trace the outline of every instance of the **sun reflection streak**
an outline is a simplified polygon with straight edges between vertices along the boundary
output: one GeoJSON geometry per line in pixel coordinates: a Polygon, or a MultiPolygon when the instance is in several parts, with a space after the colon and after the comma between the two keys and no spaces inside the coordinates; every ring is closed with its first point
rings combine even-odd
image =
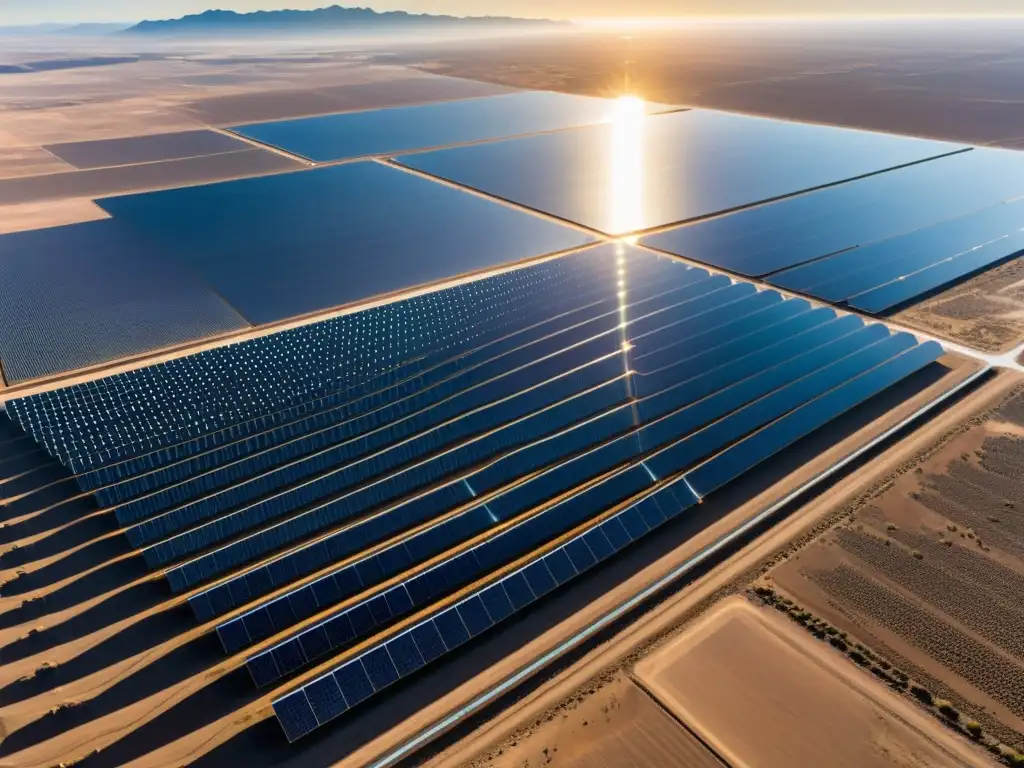
{"type": "Polygon", "coordinates": [[[633,371],[631,365],[631,351],[634,347],[629,338],[627,331],[628,321],[628,297],[626,244],[619,242],[615,246],[616,271],[619,323],[619,338],[627,395],[631,401],[632,417],[635,426],[639,426],[640,420],[636,400],[635,389],[633,385],[633,371]]]}
{"type": "MultiPolygon", "coordinates": [[[[614,103],[614,112],[611,119],[611,136],[609,194],[612,234],[623,235],[643,228],[643,175],[644,145],[643,123],[646,114],[645,101],[637,96],[621,96],[614,103]]],[[[635,242],[636,238],[626,237],[626,242],[635,242]]]]}

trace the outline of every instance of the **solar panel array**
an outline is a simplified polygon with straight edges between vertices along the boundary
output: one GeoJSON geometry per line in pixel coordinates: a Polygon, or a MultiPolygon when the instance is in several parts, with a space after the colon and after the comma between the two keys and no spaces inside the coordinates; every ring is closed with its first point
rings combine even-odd
{"type": "MultiPolygon", "coordinates": [[[[5,280],[0,280],[0,362],[10,384],[154,351],[260,324],[276,322],[583,246],[596,240],[585,228],[617,235],[694,222],[643,238],[652,247],[785,286],[792,277],[782,272],[821,259],[843,272],[857,258],[841,251],[862,248],[961,217],[970,242],[957,251],[931,246],[911,260],[894,254],[876,283],[840,300],[867,313],[889,312],[1017,255],[1016,223],[967,223],[965,217],[1021,196],[1021,153],[700,110],[663,111],[662,105],[545,93],[516,94],[244,126],[239,131],[324,161],[411,152],[386,162],[367,161],[99,200],[113,219],[0,237],[5,280]],[[581,226],[578,230],[522,210],[533,209],[581,226]],[[455,182],[438,185],[424,174],[455,182]],[[468,195],[459,185],[485,193],[468,195]]],[[[142,157],[232,147],[238,140],[197,132],[67,146],[87,164],[124,148],[142,157]]]]}
{"type": "Polygon", "coordinates": [[[295,673],[337,656],[338,669],[274,703],[288,737],[294,739],[398,678],[443,655],[619,549],[803,436],[941,357],[941,347],[844,315],[622,244],[608,244],[468,284],[92,383],[11,402],[10,413],[53,453],[83,470],[79,480],[107,504],[151,568],[163,568],[172,590],[185,593],[198,621],[215,623],[226,654],[248,652],[246,663],[257,686],[277,687],[295,673]],[[393,345],[388,360],[357,354],[385,340],[393,345]],[[407,327],[432,331],[401,336],[386,331],[399,318],[407,327]],[[352,687],[361,669],[372,683],[369,689],[352,687]],[[349,649],[367,643],[373,647],[354,660],[349,649]],[[324,710],[319,702],[326,688],[336,705],[324,710]]]}
{"type": "Polygon", "coordinates": [[[359,162],[285,174],[105,199],[98,203],[119,222],[138,231],[162,251],[189,267],[253,323],[268,323],[310,313],[588,244],[595,239],[588,234],[376,162],[359,162]]]}
{"type": "Polygon", "coordinates": [[[0,236],[0,358],[8,384],[25,381],[215,335],[251,327],[245,319],[213,291],[178,264],[158,258],[139,259],[148,246],[132,232],[115,227],[111,221],[99,221],[0,236]]]}
{"type": "Polygon", "coordinates": [[[611,235],[621,235],[693,220],[967,150],[964,145],[695,109],[651,116],[625,112],[609,124],[402,156],[397,161],[403,165],[611,235]]]}
{"type": "Polygon", "coordinates": [[[1024,154],[1002,150],[974,149],[824,190],[644,237],[643,244],[743,274],[762,277],[773,284],[874,314],[890,311],[1009,259],[1024,250],[1024,207],[1017,198],[1024,196],[1024,154]]]}
{"type": "MultiPolygon", "coordinates": [[[[509,574],[482,580],[469,591],[435,609],[410,628],[396,630],[320,676],[274,701],[274,709],[290,742],[296,740],[469,641],[690,508],[701,497],[725,485],[795,441],[900,380],[936,360],[942,353],[940,346],[931,342],[918,346],[895,345],[872,359],[865,370],[816,399],[808,400],[772,424],[689,473],[658,485],[648,463],[631,466],[575,497],[581,519],[641,491],[649,491],[638,502],[597,522],[589,520],[570,539],[560,538],[543,553],[509,574]]],[[[359,639],[354,609],[246,661],[257,684],[271,683],[307,662],[359,639]]],[[[663,470],[685,466],[686,448],[654,453],[655,466],[663,470]]],[[[386,616],[393,603],[404,609],[412,589],[393,601],[398,586],[382,596],[379,616],[386,616]]],[[[503,545],[497,537],[484,545],[499,550],[503,545]]],[[[364,607],[372,622],[377,619],[368,605],[364,607]]],[[[503,551],[497,560],[517,555],[503,551]]],[[[433,597],[411,607],[425,607],[433,597]]]]}
{"type": "MultiPolygon", "coordinates": [[[[607,121],[615,115],[616,103],[605,99],[551,92],[523,91],[480,98],[311,117],[238,126],[230,129],[238,135],[280,148],[316,162],[326,162],[378,155],[390,155],[428,148],[498,139],[514,135],[552,131],[607,121]]],[[[644,111],[653,112],[667,109],[664,105],[647,104],[644,111]]]]}

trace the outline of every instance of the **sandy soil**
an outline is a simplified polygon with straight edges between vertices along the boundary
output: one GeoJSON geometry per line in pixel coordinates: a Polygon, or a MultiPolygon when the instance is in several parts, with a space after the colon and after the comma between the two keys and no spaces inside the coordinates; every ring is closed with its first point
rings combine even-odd
{"type": "Polygon", "coordinates": [[[409,69],[404,76],[363,83],[350,83],[312,89],[306,88],[210,97],[188,104],[185,108],[206,124],[225,126],[360,109],[367,109],[493,95],[510,91],[505,87],[472,80],[435,76],[409,69]]]}
{"type": "MultiPolygon", "coordinates": [[[[8,499],[3,539],[12,550],[3,557],[4,600],[10,607],[0,615],[0,641],[3,645],[2,694],[3,759],[24,766],[44,766],[99,750],[82,765],[178,765],[190,761],[208,765],[331,764],[345,757],[343,764],[357,765],[451,709],[490,682],[504,676],[678,562],[819,469],[948,384],[972,371],[971,365],[949,359],[954,368],[939,382],[933,376],[894,396],[905,401],[890,412],[891,402],[878,403],[788,457],[785,464],[767,467],[747,485],[702,506],[701,513],[577,585],[467,653],[414,680],[401,696],[367,708],[298,749],[285,745],[269,709],[270,694],[256,692],[241,665],[244,654],[225,660],[209,627],[196,627],[182,596],[171,600],[159,576],[148,576],[121,536],[113,534],[110,513],[86,508],[58,483],[22,496],[32,479],[16,478],[3,486],[8,499]]],[[[318,674],[315,668],[298,680],[318,674]]]]}
{"type": "Polygon", "coordinates": [[[937,694],[954,702],[1007,743],[1024,747],[1024,644],[1024,617],[1019,598],[1024,585],[1024,525],[1018,508],[1024,495],[1020,466],[1024,466],[1024,394],[1019,394],[921,463],[856,512],[855,516],[771,574],[776,586],[811,611],[820,614],[904,668],[937,694]]]}
{"type": "Polygon", "coordinates": [[[80,197],[98,198],[107,196],[183,186],[223,180],[264,175],[303,169],[306,165],[280,154],[255,148],[209,156],[97,169],[54,173],[0,180],[0,205],[57,200],[80,197]]]}
{"type": "Polygon", "coordinates": [[[57,158],[40,147],[19,145],[3,143],[3,136],[0,132],[0,179],[4,179],[65,171],[69,170],[70,166],[57,158]]]}
{"type": "Polygon", "coordinates": [[[522,768],[527,765],[552,765],[570,768],[588,768],[596,765],[629,768],[722,768],[722,762],[630,679],[623,674],[596,688],[592,696],[566,703],[560,711],[550,713],[525,737],[529,744],[522,750],[514,748],[493,755],[485,764],[497,768],[522,768]]]}
{"type": "Polygon", "coordinates": [[[48,202],[7,205],[0,205],[0,234],[58,226],[96,220],[110,217],[90,199],[68,199],[48,202]]]}
{"type": "MultiPolygon", "coordinates": [[[[537,742],[528,738],[534,723],[542,721],[571,702],[586,699],[615,676],[627,673],[636,663],[684,631],[691,621],[722,599],[743,589],[756,577],[847,515],[849,504],[873,496],[928,455],[936,441],[947,440],[965,431],[977,416],[1000,403],[1021,379],[1004,373],[994,381],[969,396],[861,468],[831,485],[821,494],[707,574],[702,574],[648,613],[584,655],[572,667],[557,672],[537,688],[502,706],[500,715],[494,713],[453,736],[450,741],[428,765],[449,768],[466,765],[483,766],[500,750],[516,749],[524,758],[536,751],[537,742]]],[[[985,758],[979,755],[978,764],[984,764],[985,758]]]]}
{"type": "Polygon", "coordinates": [[[975,755],[954,740],[943,727],[892,696],[882,686],[772,612],[760,610],[739,598],[724,602],[690,630],[637,665],[635,676],[684,722],[688,724],[733,767],[786,768],[826,765],[842,768],[916,768],[972,765],[975,755]]]}

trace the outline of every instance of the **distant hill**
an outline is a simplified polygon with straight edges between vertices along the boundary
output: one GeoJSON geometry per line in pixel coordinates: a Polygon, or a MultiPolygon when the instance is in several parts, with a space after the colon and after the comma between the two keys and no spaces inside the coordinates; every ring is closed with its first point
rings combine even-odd
{"type": "Polygon", "coordinates": [[[556,28],[569,23],[548,20],[485,16],[481,17],[462,17],[408,13],[403,11],[377,12],[367,8],[333,6],[316,10],[304,11],[288,10],[239,13],[232,11],[212,10],[178,19],[162,21],[144,21],[126,30],[128,34],[160,34],[165,35],[299,33],[349,31],[405,31],[442,28],[513,27],[528,29],[556,28]]]}
{"type": "Polygon", "coordinates": [[[0,27],[0,35],[5,36],[71,35],[78,36],[100,36],[124,31],[132,25],[125,23],[121,24],[113,23],[86,23],[70,25],[66,24],[51,24],[44,24],[0,27]]]}

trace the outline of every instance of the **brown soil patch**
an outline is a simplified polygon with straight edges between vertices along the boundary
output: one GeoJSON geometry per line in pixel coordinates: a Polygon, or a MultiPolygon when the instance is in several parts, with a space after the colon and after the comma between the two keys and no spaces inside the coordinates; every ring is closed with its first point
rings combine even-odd
{"type": "Polygon", "coordinates": [[[479,81],[429,75],[411,70],[404,77],[388,78],[366,83],[350,83],[325,87],[292,89],[209,97],[187,105],[188,111],[206,124],[227,126],[354,110],[371,109],[447,100],[487,96],[508,92],[508,88],[479,81]]]}
{"type": "Polygon", "coordinates": [[[882,688],[847,663],[767,611],[752,608],[746,601],[735,599],[723,603],[683,635],[637,665],[636,676],[672,711],[706,740],[732,767],[794,768],[827,765],[837,768],[878,768],[970,765],[956,755],[965,751],[937,725],[895,700],[882,688]]]}
{"type": "Polygon", "coordinates": [[[0,234],[4,234],[50,227],[66,225],[101,219],[110,217],[90,199],[68,199],[47,202],[0,206],[0,234]]]}
{"type": "Polygon", "coordinates": [[[603,685],[591,696],[567,702],[560,710],[549,713],[516,738],[514,742],[474,761],[471,766],[505,768],[550,764],[568,768],[587,768],[591,766],[628,766],[658,768],[723,768],[723,763],[628,677],[620,675],[603,685]]]}
{"type": "Polygon", "coordinates": [[[0,205],[38,202],[81,197],[96,198],[118,194],[138,192],[283,172],[302,169],[305,165],[277,153],[252,148],[246,150],[207,157],[199,157],[110,168],[65,172],[0,180],[0,205]]]}
{"type": "Polygon", "coordinates": [[[1020,601],[1024,586],[1024,393],[1019,393],[898,478],[844,523],[770,574],[776,586],[808,610],[827,619],[928,686],[934,694],[950,700],[1003,741],[1019,748],[1024,742],[1024,613],[1020,601]]]}
{"type": "Polygon", "coordinates": [[[40,147],[30,146],[4,146],[0,135],[0,179],[6,179],[50,173],[55,173],[69,170],[70,166],[46,151],[40,147]]]}

